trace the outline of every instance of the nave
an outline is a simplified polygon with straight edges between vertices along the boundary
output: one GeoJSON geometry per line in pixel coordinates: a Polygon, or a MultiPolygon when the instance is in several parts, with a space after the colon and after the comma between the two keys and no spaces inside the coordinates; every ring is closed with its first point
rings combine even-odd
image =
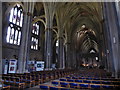
{"type": "Polygon", "coordinates": [[[99,0],[95,0],[95,2],[57,2],[60,0],[53,0],[53,2],[40,2],[33,0],[26,2],[23,0],[18,1],[14,2],[0,2],[0,20],[2,20],[0,23],[0,88],[14,90],[12,89],[18,90],[37,89],[41,89],[54,90],[87,89],[108,89],[115,90],[119,89],[120,81],[120,2],[117,0],[112,1],[114,2],[108,2],[108,0],[105,2],[99,2],[99,0]]]}

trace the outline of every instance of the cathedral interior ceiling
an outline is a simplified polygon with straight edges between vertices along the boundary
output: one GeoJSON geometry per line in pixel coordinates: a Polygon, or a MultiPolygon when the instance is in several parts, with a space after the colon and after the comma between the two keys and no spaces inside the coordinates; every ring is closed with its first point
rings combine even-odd
{"type": "MultiPolygon", "coordinates": [[[[59,26],[61,26],[64,31],[61,32],[65,34],[66,37],[70,39],[67,40],[72,40],[69,42],[73,42],[76,43],[75,48],[79,50],[84,50],[82,51],[86,52],[91,48],[97,49],[95,50],[98,51],[98,42],[100,38],[100,34],[102,31],[102,23],[101,25],[102,19],[102,3],[94,2],[95,3],[90,2],[86,3],[82,2],[57,2],[53,5],[57,4],[55,5],[57,6],[52,8],[56,8],[55,11],[55,17],[57,24],[57,29],[53,29],[56,30],[57,33],[55,34],[60,34],[58,32],[60,31],[59,26]],[[90,29],[92,33],[92,34],[80,34],[78,37],[77,32],[79,32],[81,33],[81,27],[84,23],[85,27],[89,30],[87,31],[88,33],[90,29]],[[88,35],[88,37],[85,36],[88,35]]],[[[45,5],[40,2],[37,2],[35,6],[38,17],[40,14],[41,10],[43,10],[44,6],[45,5]]],[[[45,13],[46,12],[42,13],[45,14],[45,13]]],[[[54,35],[56,36],[58,35],[54,35]]]]}
{"type": "MultiPolygon", "coordinates": [[[[52,35],[57,38],[61,36],[62,37],[65,39],[64,41],[72,43],[75,43],[75,45],[74,45],[77,50],[81,50],[85,52],[87,52],[90,48],[94,48],[97,52],[98,50],[98,43],[100,39],[102,31],[102,24],[103,20],[102,11],[102,3],[98,2],[56,2],[51,4],[50,10],[54,13],[53,24],[53,31],[54,31],[56,35],[52,35]],[[85,29],[87,30],[83,30],[82,25],[85,25],[85,29]],[[54,8],[54,12],[52,11],[54,8]],[[79,32],[79,36],[78,34],[79,32]]],[[[36,2],[35,4],[34,13],[35,19],[34,17],[33,22],[40,21],[44,24],[44,27],[46,24],[46,15],[47,17],[45,10],[47,10],[48,6],[45,7],[45,6],[44,2],[36,2]]],[[[11,4],[13,4],[12,2],[11,4]]]]}

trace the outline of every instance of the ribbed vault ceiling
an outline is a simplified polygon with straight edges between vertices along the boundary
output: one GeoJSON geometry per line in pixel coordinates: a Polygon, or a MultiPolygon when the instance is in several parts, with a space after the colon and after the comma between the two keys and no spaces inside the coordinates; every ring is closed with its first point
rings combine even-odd
{"type": "MultiPolygon", "coordinates": [[[[89,3],[85,2],[86,3],[81,2],[75,3],[77,2],[64,2],[58,3],[57,1],[56,6],[57,6],[55,12],[55,18],[57,22],[58,31],[55,32],[57,32],[62,29],[59,29],[59,27],[62,27],[63,31],[62,32],[63,34],[61,35],[65,35],[66,39],[67,40],[72,43],[75,45],[73,45],[75,49],[81,51],[83,53],[88,53],[91,48],[94,48],[98,53],[99,51],[99,46],[100,34],[102,31],[102,24],[101,26],[102,18],[102,3],[97,2],[93,2],[89,3]],[[82,25],[85,25],[85,28],[82,28],[82,25]]],[[[40,12],[43,7],[44,7],[42,3],[38,2],[39,3],[36,3],[35,7],[38,13],[40,12]]]]}
{"type": "Polygon", "coordinates": [[[65,15],[64,19],[63,19],[65,23],[64,22],[64,27],[69,24],[69,28],[67,29],[66,30],[67,34],[69,35],[71,39],[69,39],[73,42],[73,46],[75,46],[76,47],[74,48],[82,53],[88,53],[92,47],[94,49],[98,52],[99,52],[98,47],[98,43],[100,38],[101,26],[102,16],[102,12],[101,3],[68,3],[66,4],[65,5],[65,6],[61,12],[61,13],[65,15]],[[85,30],[81,28],[84,23],[86,27],[85,30]]]}

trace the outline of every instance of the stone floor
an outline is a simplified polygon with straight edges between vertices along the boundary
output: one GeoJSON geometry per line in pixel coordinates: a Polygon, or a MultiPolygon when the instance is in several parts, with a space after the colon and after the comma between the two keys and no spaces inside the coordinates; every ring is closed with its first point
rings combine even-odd
{"type": "MultiPolygon", "coordinates": [[[[40,90],[39,85],[29,88],[25,89],[26,90],[40,90]]],[[[51,81],[48,82],[42,84],[44,84],[51,85],[52,87],[51,81]]],[[[57,80],[59,79],[55,80],[53,81],[59,81],[57,80]]]]}
{"type": "MultiPolygon", "coordinates": [[[[42,90],[39,88],[39,85],[30,88],[28,88],[24,90],[42,90]]],[[[51,85],[51,86],[54,86],[51,84],[51,81],[44,83],[43,84],[51,85]]],[[[90,89],[80,89],[80,90],[90,90],[90,89]]],[[[59,81],[59,79],[53,81],[59,81]]],[[[72,90],[76,90],[76,89],[72,89],[72,90]]],[[[79,90],[77,89],[77,90],[79,90]]],[[[99,90],[99,89],[98,90],[99,90]]]]}

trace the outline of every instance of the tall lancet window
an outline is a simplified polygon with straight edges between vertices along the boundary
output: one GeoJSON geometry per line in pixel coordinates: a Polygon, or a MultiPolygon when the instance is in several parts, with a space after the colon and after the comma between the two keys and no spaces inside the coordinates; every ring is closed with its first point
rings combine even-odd
{"type": "Polygon", "coordinates": [[[39,28],[40,30],[39,26],[39,22],[35,22],[37,23],[34,23],[32,27],[32,31],[31,44],[31,49],[36,50],[38,50],[38,46],[39,36],[39,28]]]}
{"type": "Polygon", "coordinates": [[[22,9],[21,5],[17,4],[14,8],[12,8],[9,14],[9,25],[7,29],[7,31],[6,42],[12,44],[16,45],[20,45],[21,35],[21,30],[23,22],[23,7],[22,9]]]}

